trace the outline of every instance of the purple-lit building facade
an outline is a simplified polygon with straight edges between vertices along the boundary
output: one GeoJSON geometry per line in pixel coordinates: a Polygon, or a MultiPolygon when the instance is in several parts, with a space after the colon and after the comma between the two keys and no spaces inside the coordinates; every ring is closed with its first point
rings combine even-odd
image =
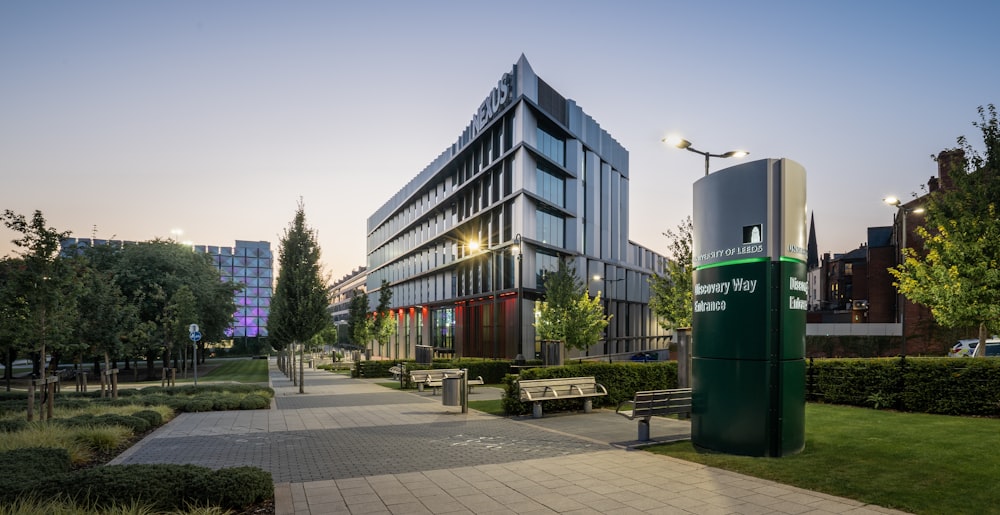
{"type": "Polygon", "coordinates": [[[246,241],[236,240],[234,247],[197,245],[193,247],[196,252],[208,253],[219,270],[224,281],[243,284],[245,288],[236,294],[235,301],[237,309],[234,315],[234,323],[226,332],[228,336],[234,338],[249,338],[268,336],[267,323],[273,288],[273,254],[270,248],[270,243],[265,241],[246,241]]]}

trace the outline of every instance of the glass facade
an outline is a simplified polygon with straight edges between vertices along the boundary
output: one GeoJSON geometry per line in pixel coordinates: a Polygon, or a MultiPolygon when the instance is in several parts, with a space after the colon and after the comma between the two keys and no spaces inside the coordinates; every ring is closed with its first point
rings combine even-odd
{"type": "Polygon", "coordinates": [[[544,155],[551,159],[561,166],[565,166],[565,141],[554,136],[540,127],[536,128],[536,137],[539,151],[544,155]]]}
{"type": "Polygon", "coordinates": [[[214,263],[220,271],[223,280],[244,285],[244,289],[236,293],[235,300],[237,310],[234,314],[234,323],[226,332],[227,336],[234,338],[268,336],[267,323],[271,298],[273,293],[273,256],[269,242],[237,241],[235,247],[195,246],[195,251],[210,254],[214,263]]]}
{"type": "MultiPolygon", "coordinates": [[[[663,258],[628,241],[628,152],[574,103],[561,96],[534,74],[523,56],[497,86],[506,91],[501,102],[495,89],[457,140],[367,219],[367,291],[372,304],[384,280],[392,287],[394,307],[415,315],[398,317],[400,346],[389,351],[389,358],[407,356],[414,345],[423,344],[456,356],[513,358],[516,354],[533,355],[535,334],[531,319],[535,302],[544,298],[543,271],[556,269],[560,258],[571,260],[582,278],[629,269],[635,280],[601,296],[623,324],[607,335],[627,343],[606,348],[649,348],[649,334],[666,341],[648,311],[648,285],[641,279],[663,264],[663,258]],[[512,253],[517,240],[520,254],[512,253]]],[[[584,280],[593,295],[601,289],[584,280]]]]}
{"type": "Polygon", "coordinates": [[[536,169],[536,180],[537,192],[540,197],[558,207],[565,207],[565,180],[540,167],[536,169]]]}

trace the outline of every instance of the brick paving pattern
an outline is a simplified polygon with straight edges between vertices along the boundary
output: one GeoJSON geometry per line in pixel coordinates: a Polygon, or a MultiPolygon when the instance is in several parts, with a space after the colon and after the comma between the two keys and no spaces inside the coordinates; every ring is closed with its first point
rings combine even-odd
{"type": "MultiPolygon", "coordinates": [[[[837,514],[868,515],[900,512],[639,451],[636,424],[603,409],[589,414],[551,414],[540,419],[492,417],[472,410],[463,415],[458,407],[442,406],[440,395],[387,389],[374,383],[386,380],[360,380],[321,371],[306,370],[305,395],[272,366],[271,383],[275,391],[275,409],[181,414],[115,459],[112,463],[189,463],[217,468],[250,465],[270,471],[275,479],[276,515],[365,514],[655,514],[837,514]]],[[[690,424],[684,420],[654,420],[650,431],[656,442],[690,438],[690,424]]],[[[499,398],[500,390],[478,387],[470,400],[499,398]]]]}

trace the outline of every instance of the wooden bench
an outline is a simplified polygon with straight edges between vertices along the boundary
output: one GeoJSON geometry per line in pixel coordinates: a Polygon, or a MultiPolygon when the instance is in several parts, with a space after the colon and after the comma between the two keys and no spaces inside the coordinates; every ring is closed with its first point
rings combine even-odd
{"type": "Polygon", "coordinates": [[[394,380],[399,380],[401,375],[405,372],[404,368],[398,365],[396,365],[389,368],[388,370],[394,380]]]}
{"type": "Polygon", "coordinates": [[[527,380],[518,380],[521,402],[533,402],[532,413],[533,418],[542,418],[541,402],[549,400],[561,400],[579,398],[584,398],[584,412],[589,414],[592,410],[592,397],[607,395],[607,390],[603,385],[596,383],[595,377],[573,377],[569,378],[562,378],[527,380]]]}
{"type": "Polygon", "coordinates": [[[644,391],[636,392],[633,400],[627,400],[620,402],[615,412],[631,420],[639,419],[638,426],[638,441],[650,441],[650,420],[652,416],[658,416],[678,414],[690,414],[692,393],[690,388],[644,391]],[[624,409],[628,407],[632,409],[624,409]]]}
{"type": "MultiPolygon", "coordinates": [[[[410,371],[411,381],[418,386],[418,391],[422,392],[425,386],[433,389],[433,394],[436,395],[438,389],[443,386],[443,380],[447,378],[457,377],[461,377],[462,370],[458,369],[430,369],[428,370],[416,370],[410,371]]],[[[485,380],[479,375],[477,378],[468,378],[468,383],[470,391],[474,385],[483,385],[485,380]]]]}

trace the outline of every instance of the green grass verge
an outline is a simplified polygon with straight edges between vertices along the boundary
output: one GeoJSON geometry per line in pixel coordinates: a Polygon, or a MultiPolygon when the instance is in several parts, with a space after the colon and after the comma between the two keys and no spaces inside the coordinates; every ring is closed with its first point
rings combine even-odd
{"type": "Polygon", "coordinates": [[[1000,513],[996,500],[1000,476],[1000,420],[880,411],[861,408],[809,403],[806,408],[806,446],[801,454],[780,458],[756,458],[697,452],[689,441],[650,447],[648,451],[799,487],[919,514],[967,514],[1000,513]]]}
{"type": "Polygon", "coordinates": [[[503,416],[505,415],[501,399],[496,399],[492,400],[469,401],[468,405],[470,409],[474,409],[489,414],[499,416],[503,416]]]}
{"type": "MultiPolygon", "coordinates": [[[[199,379],[207,381],[228,381],[246,383],[267,383],[268,379],[268,360],[260,359],[249,359],[243,359],[222,361],[220,365],[204,375],[199,375],[199,379]]],[[[184,380],[178,380],[177,383],[186,382],[193,382],[193,378],[189,378],[184,380]]]]}

